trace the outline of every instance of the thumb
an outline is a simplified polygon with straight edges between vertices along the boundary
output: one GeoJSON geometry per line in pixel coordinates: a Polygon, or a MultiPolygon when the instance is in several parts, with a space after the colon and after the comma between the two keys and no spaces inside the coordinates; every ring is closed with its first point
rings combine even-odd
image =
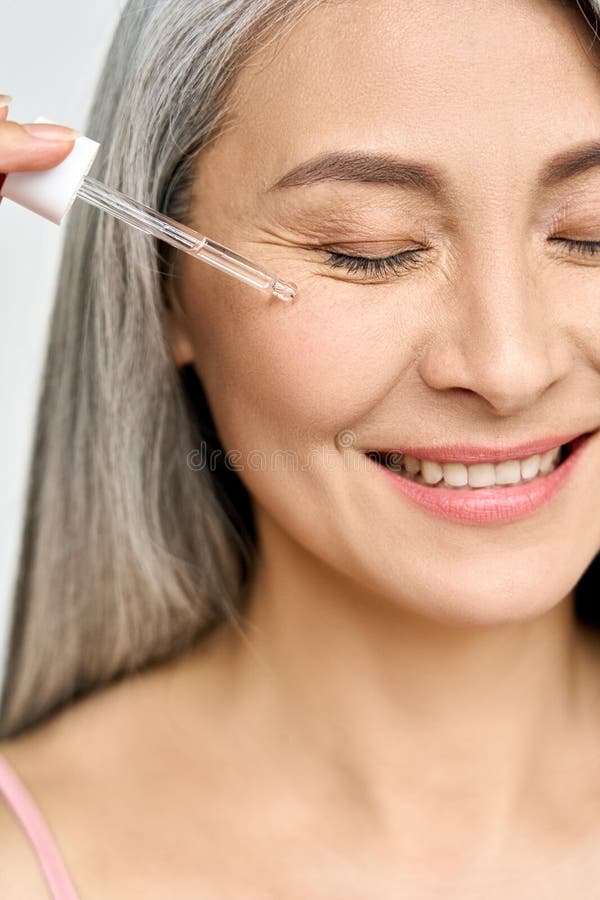
{"type": "Polygon", "coordinates": [[[65,159],[72,150],[79,133],[63,126],[38,123],[22,125],[14,122],[5,121],[0,123],[0,172],[4,174],[15,171],[25,171],[51,168],[65,159]]]}

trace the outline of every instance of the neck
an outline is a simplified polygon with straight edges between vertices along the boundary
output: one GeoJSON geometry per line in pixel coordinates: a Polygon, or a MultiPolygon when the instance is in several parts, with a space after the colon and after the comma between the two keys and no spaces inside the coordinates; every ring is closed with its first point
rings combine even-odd
{"type": "Polygon", "coordinates": [[[250,734],[272,774],[286,771],[288,784],[303,779],[303,793],[317,804],[333,797],[342,818],[351,810],[382,833],[390,834],[411,828],[416,844],[431,832],[432,820],[443,834],[459,830],[463,843],[501,842],[523,815],[523,804],[538,795],[547,798],[560,780],[567,809],[574,799],[563,775],[580,769],[574,736],[591,693],[591,663],[574,612],[572,594],[537,618],[491,626],[451,625],[407,613],[399,599],[397,605],[369,595],[366,589],[339,577],[285,538],[268,534],[249,598],[243,640],[232,631],[228,660],[233,701],[241,733],[250,734]]]}

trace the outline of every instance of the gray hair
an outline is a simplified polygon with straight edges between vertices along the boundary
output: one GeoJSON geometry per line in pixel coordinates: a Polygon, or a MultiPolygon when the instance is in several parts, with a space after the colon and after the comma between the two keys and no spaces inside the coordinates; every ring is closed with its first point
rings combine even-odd
{"type": "MultiPolygon", "coordinates": [[[[248,493],[233,472],[196,470],[186,462],[189,451],[203,444],[219,446],[209,409],[193,370],[177,372],[164,334],[165,286],[173,258],[155,241],[80,202],[68,218],[34,437],[27,502],[0,719],[0,737],[15,736],[86,693],[151,663],[174,657],[224,620],[238,626],[256,553],[248,493]]],[[[129,0],[123,11],[95,93],[85,133],[103,144],[93,175],[186,224],[197,155],[230,124],[228,101],[236,74],[251,56],[323,0],[129,0]]],[[[600,0],[578,0],[579,8],[596,31],[600,0]]]]}
{"type": "MultiPolygon", "coordinates": [[[[226,617],[236,624],[251,569],[254,539],[244,488],[233,472],[193,468],[186,462],[192,448],[218,443],[209,412],[191,372],[177,372],[164,334],[165,271],[173,260],[156,241],[82,203],[76,203],[68,218],[34,435],[27,502],[0,719],[0,736],[16,735],[82,694],[156,661],[176,656],[226,617]]],[[[97,86],[85,133],[102,143],[93,176],[186,224],[197,155],[231,124],[229,98],[236,73],[250,58],[322,0],[130,0],[123,10],[97,86]]]]}

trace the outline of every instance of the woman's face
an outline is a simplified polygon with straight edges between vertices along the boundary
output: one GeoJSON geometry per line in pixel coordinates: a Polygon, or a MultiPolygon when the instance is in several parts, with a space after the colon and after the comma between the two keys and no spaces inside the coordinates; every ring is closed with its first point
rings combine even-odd
{"type": "MultiPolygon", "coordinates": [[[[178,365],[192,361],[202,381],[225,449],[237,452],[235,469],[252,495],[259,531],[266,522],[326,564],[332,577],[347,575],[365,594],[440,619],[484,624],[528,617],[549,609],[568,594],[600,547],[600,433],[592,436],[560,491],[526,514],[475,522],[452,512],[449,519],[406,496],[392,476],[364,454],[372,450],[419,448],[425,460],[447,445],[475,445],[514,460],[502,449],[594,431],[600,426],[600,254],[579,251],[567,241],[600,241],[600,144],[586,166],[564,166],[550,178],[550,160],[600,138],[600,73],[596,69],[591,31],[574,5],[545,0],[427,2],[423,0],[364,0],[320,6],[306,14],[278,44],[269,44],[241,74],[235,88],[236,120],[199,158],[191,225],[298,285],[298,299],[287,304],[181,254],[176,288],[186,315],[171,320],[172,353],[178,365]],[[380,273],[332,265],[331,253],[380,259],[414,249],[409,267],[389,266],[380,273]],[[323,154],[369,155],[353,167],[331,158],[326,172],[316,163],[302,179],[285,174],[323,154]],[[435,171],[435,180],[416,177],[426,168],[435,171]],[[423,168],[406,174],[406,160],[423,168]]],[[[430,499],[440,487],[425,488],[430,499]]]]}

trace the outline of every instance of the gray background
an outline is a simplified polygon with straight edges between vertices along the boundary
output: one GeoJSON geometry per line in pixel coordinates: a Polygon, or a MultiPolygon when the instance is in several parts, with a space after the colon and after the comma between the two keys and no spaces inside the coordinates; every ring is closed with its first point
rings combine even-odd
{"type": "MultiPolygon", "coordinates": [[[[38,396],[45,343],[63,233],[63,229],[4,199],[0,207],[0,674],[0,688],[5,668],[11,598],[15,576],[36,402],[38,396]]],[[[13,96],[8,119],[22,123],[33,122],[38,115],[85,132],[85,123],[99,69],[125,0],[1,0],[0,92],[13,96]]]]}

